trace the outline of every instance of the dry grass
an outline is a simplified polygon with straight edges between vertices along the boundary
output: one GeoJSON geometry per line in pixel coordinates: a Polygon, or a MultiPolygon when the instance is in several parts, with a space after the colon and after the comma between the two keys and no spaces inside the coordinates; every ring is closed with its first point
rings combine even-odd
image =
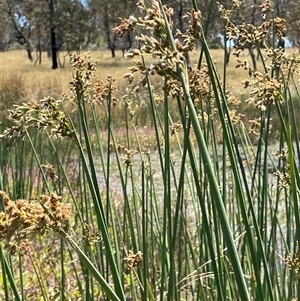
{"type": "MultiPolygon", "coordinates": [[[[24,81],[27,93],[29,98],[35,98],[51,94],[59,94],[68,91],[69,87],[69,82],[71,78],[71,67],[67,56],[66,61],[65,68],[60,68],[56,70],[51,70],[51,59],[47,57],[47,53],[43,53],[42,61],[42,65],[35,65],[27,59],[26,51],[17,50],[0,53],[0,61],[1,87],[4,81],[11,80],[18,78],[24,81]]],[[[132,63],[131,61],[123,58],[121,52],[119,51],[116,58],[111,58],[110,51],[94,51],[90,53],[93,60],[98,61],[97,66],[99,77],[103,79],[108,75],[112,75],[117,81],[116,86],[122,90],[126,85],[126,81],[121,78],[128,70],[132,63]]],[[[227,68],[227,84],[234,90],[239,91],[241,86],[241,81],[248,75],[241,69],[235,69],[236,62],[235,58],[231,56],[231,60],[227,68]]],[[[212,50],[212,56],[215,60],[221,75],[223,68],[223,61],[224,55],[223,50],[212,50]]],[[[191,55],[192,65],[197,64],[199,53],[197,52],[191,55]]],[[[242,55],[242,59],[248,58],[247,51],[242,55]]],[[[60,57],[62,62],[65,54],[61,52],[60,57]]],[[[151,57],[145,59],[150,62],[151,57]]]]}
{"type": "MultiPolygon", "coordinates": [[[[0,53],[0,81],[1,87],[8,84],[12,81],[17,82],[23,85],[26,99],[38,99],[47,96],[58,96],[65,92],[69,92],[69,82],[72,78],[71,69],[69,58],[65,53],[60,53],[60,59],[62,63],[65,55],[65,67],[54,70],[51,69],[51,58],[48,58],[46,53],[43,53],[42,61],[42,65],[35,65],[28,60],[25,50],[15,50],[6,52],[0,53]]],[[[127,85],[127,81],[121,77],[128,72],[128,68],[133,65],[132,60],[123,58],[121,51],[117,51],[117,57],[112,59],[110,51],[103,50],[90,52],[92,60],[97,61],[98,77],[101,79],[105,79],[107,75],[112,75],[116,80],[117,94],[122,95],[127,85]]],[[[226,74],[226,84],[229,90],[238,94],[243,94],[248,92],[243,89],[242,81],[248,78],[248,73],[241,68],[235,68],[237,62],[235,57],[231,55],[229,65],[228,63],[226,74]]],[[[211,50],[211,54],[218,68],[221,78],[223,78],[223,73],[224,51],[221,49],[217,50],[211,50]]],[[[198,64],[199,50],[191,55],[191,61],[193,66],[198,64]]],[[[251,59],[246,49],[240,56],[241,61],[247,59],[251,67],[251,59]]],[[[153,80],[153,85],[161,85],[161,77],[156,76],[153,80]]],[[[257,61],[258,70],[262,71],[262,66],[261,61],[257,61]]],[[[149,64],[153,59],[150,54],[146,59],[149,64]]],[[[294,49],[288,49],[291,53],[294,49]]]]}
{"type": "MultiPolygon", "coordinates": [[[[34,98],[51,94],[58,94],[69,91],[69,82],[72,78],[70,62],[68,58],[66,58],[65,68],[59,68],[56,70],[51,70],[51,59],[47,57],[47,53],[43,53],[42,61],[42,65],[35,65],[27,59],[26,52],[18,50],[16,51],[9,51],[0,54],[0,63],[1,85],[8,80],[13,80],[14,78],[18,78],[24,81],[27,93],[29,98],[34,98]]],[[[126,68],[130,66],[130,62],[120,57],[113,59],[109,57],[109,52],[103,51],[100,51],[91,53],[93,60],[99,61],[98,69],[99,71],[99,76],[105,78],[107,74],[111,74],[117,78],[121,78],[126,71],[126,68]]],[[[63,60],[63,54],[60,54],[61,60],[63,60]]]]}

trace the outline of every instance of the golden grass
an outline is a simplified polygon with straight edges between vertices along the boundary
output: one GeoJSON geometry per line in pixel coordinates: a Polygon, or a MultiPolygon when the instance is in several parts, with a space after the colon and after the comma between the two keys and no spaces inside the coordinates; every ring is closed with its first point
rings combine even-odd
{"type": "MultiPolygon", "coordinates": [[[[3,81],[12,80],[18,78],[23,80],[29,97],[35,98],[43,94],[61,93],[69,91],[69,83],[72,78],[71,68],[68,57],[66,60],[66,64],[65,68],[59,68],[56,70],[51,70],[51,59],[47,57],[47,53],[43,53],[41,65],[35,65],[27,59],[26,52],[17,50],[19,51],[9,51],[0,54],[0,62],[1,86],[3,81]]],[[[92,54],[92,58],[96,60],[100,57],[102,62],[103,67],[99,66],[98,68],[100,77],[104,77],[110,73],[115,73],[127,68],[118,67],[121,65],[126,65],[121,61],[122,57],[115,60],[110,59],[104,55],[109,53],[96,52],[92,54]]],[[[61,61],[63,57],[63,54],[61,54],[61,61]]],[[[128,65],[129,67],[129,60],[128,65]]]]}
{"type": "MultiPolygon", "coordinates": [[[[13,80],[17,78],[24,82],[26,93],[29,99],[34,99],[48,95],[57,95],[69,91],[69,82],[72,78],[71,67],[67,56],[66,61],[65,68],[59,68],[56,70],[51,70],[51,59],[47,57],[47,53],[43,53],[41,65],[34,65],[28,59],[25,50],[15,50],[6,52],[0,53],[0,83],[2,87],[4,81],[5,82],[13,80]]],[[[94,51],[90,52],[91,58],[97,61],[97,68],[99,79],[105,79],[107,75],[112,75],[116,80],[116,84],[121,94],[127,84],[122,77],[127,72],[129,67],[133,65],[132,61],[122,57],[121,51],[117,51],[117,58],[112,58],[109,51],[104,50],[102,51],[94,51]]],[[[227,67],[226,79],[228,88],[232,91],[239,93],[244,91],[241,82],[248,77],[247,71],[245,71],[241,68],[236,69],[236,58],[231,55],[230,62],[227,67]]],[[[216,64],[222,79],[223,69],[224,53],[222,49],[219,50],[211,50],[212,57],[216,64]]],[[[193,66],[197,64],[199,56],[199,50],[190,56],[193,66]]],[[[248,59],[251,67],[251,60],[247,51],[241,54],[241,59],[248,59]]],[[[154,79],[154,84],[159,84],[162,79],[158,77],[154,79]]],[[[61,62],[66,53],[60,53],[61,62]]],[[[261,62],[258,60],[258,69],[261,69],[261,62]]],[[[151,56],[145,58],[149,62],[152,60],[151,56]]]]}

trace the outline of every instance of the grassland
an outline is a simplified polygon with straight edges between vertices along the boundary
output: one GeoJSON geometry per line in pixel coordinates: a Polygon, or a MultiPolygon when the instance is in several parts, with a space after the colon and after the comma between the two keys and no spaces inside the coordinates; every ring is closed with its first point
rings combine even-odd
{"type": "MultiPolygon", "coordinates": [[[[35,65],[27,59],[26,52],[18,50],[0,53],[0,74],[1,86],[6,82],[16,78],[23,82],[28,98],[34,98],[51,94],[59,94],[69,92],[69,82],[71,79],[71,67],[69,57],[66,57],[65,68],[59,68],[54,71],[51,68],[51,59],[47,57],[47,53],[43,53],[41,65],[35,65]]],[[[128,68],[133,65],[131,60],[123,58],[121,51],[117,53],[117,58],[112,58],[109,51],[91,51],[90,55],[97,63],[98,77],[104,80],[108,74],[112,76],[117,80],[116,85],[122,94],[122,89],[126,87],[126,81],[122,78],[124,74],[128,72],[128,68]]],[[[239,94],[243,92],[241,81],[247,78],[247,73],[241,68],[236,68],[237,62],[235,57],[232,55],[230,61],[227,67],[226,76],[228,87],[239,94]]],[[[211,50],[211,55],[216,64],[221,76],[223,71],[224,51],[220,49],[218,50],[211,50]]],[[[199,57],[199,51],[190,54],[192,66],[197,65],[199,57]]],[[[246,50],[240,57],[241,60],[248,59],[250,64],[250,58],[246,50]]],[[[145,55],[147,63],[151,62],[151,55],[145,55]]],[[[59,56],[62,58],[67,54],[62,52],[59,56]]],[[[258,61],[258,69],[261,70],[261,63],[258,61]]],[[[157,77],[158,84],[161,79],[157,77]]]]}
{"type": "MultiPolygon", "coordinates": [[[[65,58],[64,67],[56,70],[51,70],[51,59],[47,57],[47,53],[43,53],[41,65],[36,65],[28,60],[25,51],[16,50],[1,53],[0,76],[2,91],[2,102],[1,104],[3,111],[13,104],[22,101],[35,101],[47,96],[59,97],[64,93],[69,93],[70,89],[70,81],[72,78],[72,68],[69,55],[63,52],[59,54],[61,62],[65,58]]],[[[93,51],[89,52],[92,59],[96,62],[97,74],[97,79],[105,81],[107,76],[110,75],[115,79],[116,95],[121,101],[128,88],[127,80],[122,77],[129,72],[129,68],[135,64],[129,59],[123,58],[121,51],[117,52],[117,58],[112,58],[110,52],[104,50],[102,51],[93,51]]],[[[248,71],[242,68],[244,67],[236,68],[238,63],[236,57],[231,55],[229,64],[225,66],[226,86],[227,91],[239,102],[238,109],[241,114],[247,114],[247,118],[243,121],[252,120],[258,116],[257,111],[254,111],[245,103],[249,96],[249,91],[245,89],[242,83],[248,76],[248,71]]],[[[149,104],[145,91],[132,95],[132,102],[136,106],[135,110],[138,114],[135,114],[136,124],[148,127],[153,128],[151,117],[149,104]]],[[[221,81],[224,79],[224,50],[220,49],[218,50],[211,50],[210,54],[216,65],[221,81]]],[[[113,114],[120,117],[115,119],[115,126],[118,128],[124,128],[124,111],[122,106],[118,105],[113,114]]],[[[161,77],[155,74],[151,80],[153,86],[159,90],[163,85],[161,77]]],[[[200,51],[190,52],[191,64],[193,67],[197,67],[200,51]]],[[[241,61],[247,60],[251,66],[250,54],[245,50],[238,59],[241,61]]],[[[145,54],[145,59],[147,66],[156,61],[150,54],[145,54]]],[[[172,109],[171,105],[172,114],[175,121],[179,119],[176,108],[172,109]]],[[[133,85],[138,83],[140,79],[140,75],[136,75],[134,80],[133,85]]],[[[258,70],[262,70],[263,66],[260,60],[257,61],[258,70]]],[[[102,130],[106,127],[106,124],[104,121],[101,125],[102,130]]],[[[101,120],[106,120],[100,111],[101,120]]],[[[293,52],[293,49],[288,49],[288,52],[293,52]]],[[[296,102],[295,109],[298,110],[298,106],[296,102]]],[[[222,143],[222,137],[217,138],[222,143]]],[[[278,137],[278,130],[276,129],[277,134],[274,136],[278,137]]],[[[298,80],[297,75],[294,80],[298,80]]]]}

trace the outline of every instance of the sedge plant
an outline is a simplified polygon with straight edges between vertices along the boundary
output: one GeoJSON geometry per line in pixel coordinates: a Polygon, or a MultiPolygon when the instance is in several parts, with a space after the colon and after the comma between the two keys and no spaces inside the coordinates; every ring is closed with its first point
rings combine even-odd
{"type": "Polygon", "coordinates": [[[173,9],[156,0],[149,6],[139,0],[140,15],[122,19],[114,33],[121,35],[130,30],[135,33],[138,46],[127,53],[134,64],[124,76],[129,82],[122,99],[117,98],[114,77],[108,76],[106,80],[98,80],[96,65],[88,55],[72,55],[71,62],[73,70],[70,93],[58,99],[47,97],[37,102],[16,105],[9,112],[12,125],[3,130],[1,145],[1,164],[0,181],[1,195],[0,232],[1,284],[4,288],[2,298],[21,300],[54,300],[161,300],[292,300],[300,297],[298,240],[300,223],[298,206],[300,177],[298,172],[299,144],[294,99],[300,94],[293,74],[299,66],[299,57],[266,44],[267,34],[281,38],[285,35],[284,20],[275,17],[269,2],[262,4],[262,26],[255,28],[251,25],[237,25],[230,20],[232,11],[239,8],[239,2],[234,0],[232,8],[218,7],[226,25],[226,38],[235,40],[236,56],[251,42],[263,61],[263,72],[253,71],[246,61],[237,61],[237,67],[245,69],[244,87],[251,90],[248,105],[257,112],[257,118],[248,121],[240,110],[242,103],[238,96],[227,91],[225,66],[221,77],[212,57],[206,38],[206,29],[196,2],[192,1],[193,8],[187,15],[190,24],[184,32],[178,30],[174,36],[173,9]],[[151,120],[152,128],[139,127],[135,118],[140,109],[131,100],[132,95],[140,95],[148,105],[148,116],[151,120]],[[189,66],[187,58],[199,42],[202,46],[197,66],[189,66]],[[123,129],[117,131],[115,108],[124,111],[123,129]],[[271,136],[274,126],[281,127],[277,144],[271,136]],[[153,75],[161,77],[161,87],[153,85],[153,75]],[[139,73],[138,85],[133,79],[139,73]],[[266,50],[259,48],[265,42],[266,50]],[[154,56],[149,65],[149,56],[154,56]]]}

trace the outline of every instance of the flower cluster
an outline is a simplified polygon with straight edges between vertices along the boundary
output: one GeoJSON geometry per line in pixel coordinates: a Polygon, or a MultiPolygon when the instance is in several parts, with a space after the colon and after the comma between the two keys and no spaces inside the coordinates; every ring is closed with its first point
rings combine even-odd
{"type": "Polygon", "coordinates": [[[284,84],[275,78],[271,78],[268,74],[264,74],[257,71],[252,73],[253,79],[251,80],[245,80],[243,83],[245,88],[251,87],[250,96],[247,102],[250,103],[254,103],[256,107],[260,108],[264,112],[269,104],[273,104],[277,101],[282,101],[282,92],[284,84]]]}
{"type": "Polygon", "coordinates": [[[56,181],[58,178],[57,173],[53,166],[54,165],[52,165],[48,163],[47,164],[43,164],[41,165],[44,169],[46,171],[46,175],[53,181],[56,181]]]}
{"type": "Polygon", "coordinates": [[[115,107],[119,100],[114,94],[116,88],[113,84],[115,79],[110,76],[106,76],[106,81],[100,80],[96,80],[92,81],[92,79],[97,77],[96,62],[91,61],[89,53],[86,53],[82,55],[73,54],[71,57],[71,63],[73,71],[73,79],[70,83],[71,87],[71,90],[75,96],[75,101],[79,101],[83,99],[81,96],[83,95],[86,102],[96,103],[100,103],[100,104],[109,99],[111,99],[113,107],[114,105],[115,107]]]}
{"type": "Polygon", "coordinates": [[[300,272],[300,251],[297,251],[297,252],[290,255],[285,259],[285,263],[289,269],[293,271],[297,274],[300,272]]]}
{"type": "Polygon", "coordinates": [[[88,224],[85,224],[84,235],[89,246],[90,246],[96,243],[101,241],[101,234],[99,230],[95,230],[92,225],[88,224]]]}
{"type": "Polygon", "coordinates": [[[19,138],[23,138],[26,134],[27,130],[31,128],[35,128],[39,130],[43,130],[45,131],[49,129],[50,136],[59,137],[63,137],[67,136],[73,138],[74,131],[69,120],[61,110],[60,107],[60,100],[56,100],[51,97],[46,97],[38,102],[24,103],[20,105],[14,105],[13,109],[9,111],[9,119],[13,121],[13,126],[9,128],[6,128],[4,132],[0,136],[0,138],[5,138],[9,140],[8,145],[10,145],[14,139],[19,138]]]}
{"type": "Polygon", "coordinates": [[[283,167],[279,170],[278,168],[275,172],[274,175],[278,177],[278,186],[281,188],[286,188],[290,187],[291,183],[290,169],[288,161],[288,153],[286,150],[282,149],[279,153],[279,151],[275,154],[278,158],[283,164],[283,167]]]}
{"type": "Polygon", "coordinates": [[[157,74],[161,76],[167,76],[171,79],[178,79],[177,68],[179,64],[186,65],[185,54],[196,48],[196,39],[200,38],[201,34],[201,12],[192,10],[187,16],[190,20],[188,29],[184,33],[177,29],[174,41],[175,45],[171,45],[171,40],[169,36],[168,27],[172,30],[173,26],[172,15],[173,17],[173,8],[166,6],[160,7],[159,1],[152,1],[152,6],[148,8],[143,1],[139,1],[138,7],[145,16],[136,18],[131,15],[128,20],[121,19],[121,24],[112,30],[121,36],[127,31],[136,31],[140,30],[137,35],[136,39],[141,46],[140,49],[130,49],[126,56],[132,58],[144,53],[151,54],[159,60],[153,64],[146,68],[142,61],[134,59],[135,66],[130,68],[130,72],[123,76],[128,79],[128,83],[132,83],[134,78],[134,73],[139,71],[144,75],[150,75],[157,74]],[[143,33],[150,30],[151,35],[143,33]]]}
{"type": "Polygon", "coordinates": [[[70,221],[72,210],[70,204],[61,203],[61,198],[54,193],[49,196],[43,195],[37,198],[37,200],[29,200],[21,199],[14,201],[4,192],[0,190],[0,195],[3,200],[5,210],[0,213],[0,241],[5,241],[5,246],[13,253],[19,250],[26,251],[30,241],[36,234],[43,235],[49,228],[55,231],[62,230],[68,233],[70,225],[70,221]]]}
{"type": "Polygon", "coordinates": [[[114,108],[118,102],[118,98],[114,96],[114,91],[115,93],[116,87],[112,83],[116,80],[110,76],[107,76],[106,81],[107,82],[100,80],[95,82],[92,89],[92,102],[97,103],[102,103],[106,101],[110,98],[111,98],[112,104],[114,108]]]}
{"type": "Polygon", "coordinates": [[[128,274],[129,274],[131,270],[132,270],[136,267],[137,267],[141,266],[143,259],[143,255],[141,251],[138,251],[136,254],[132,252],[134,251],[129,251],[129,255],[125,258],[122,260],[126,263],[127,267],[125,273],[128,274]]]}
{"type": "Polygon", "coordinates": [[[125,155],[122,158],[124,164],[128,167],[132,165],[133,164],[132,159],[133,156],[139,152],[137,150],[124,148],[125,155]]]}
{"type": "Polygon", "coordinates": [[[231,21],[231,16],[234,10],[240,6],[241,1],[234,1],[232,9],[225,9],[224,6],[219,3],[219,10],[223,19],[227,21],[226,30],[226,35],[228,40],[234,41],[236,51],[234,55],[239,56],[240,52],[252,45],[265,45],[265,39],[269,31],[272,30],[280,39],[284,39],[287,31],[285,19],[277,17],[273,18],[268,16],[272,13],[271,3],[268,0],[263,2],[260,6],[261,12],[261,23],[258,27],[251,23],[245,23],[238,25],[231,21]]]}
{"type": "Polygon", "coordinates": [[[94,63],[90,61],[90,57],[88,53],[87,53],[82,56],[76,54],[72,54],[71,57],[71,63],[73,71],[73,79],[70,83],[71,87],[71,89],[74,93],[78,95],[81,94],[85,94],[89,91],[91,84],[90,79],[97,76],[96,69],[96,63],[94,63]]]}

